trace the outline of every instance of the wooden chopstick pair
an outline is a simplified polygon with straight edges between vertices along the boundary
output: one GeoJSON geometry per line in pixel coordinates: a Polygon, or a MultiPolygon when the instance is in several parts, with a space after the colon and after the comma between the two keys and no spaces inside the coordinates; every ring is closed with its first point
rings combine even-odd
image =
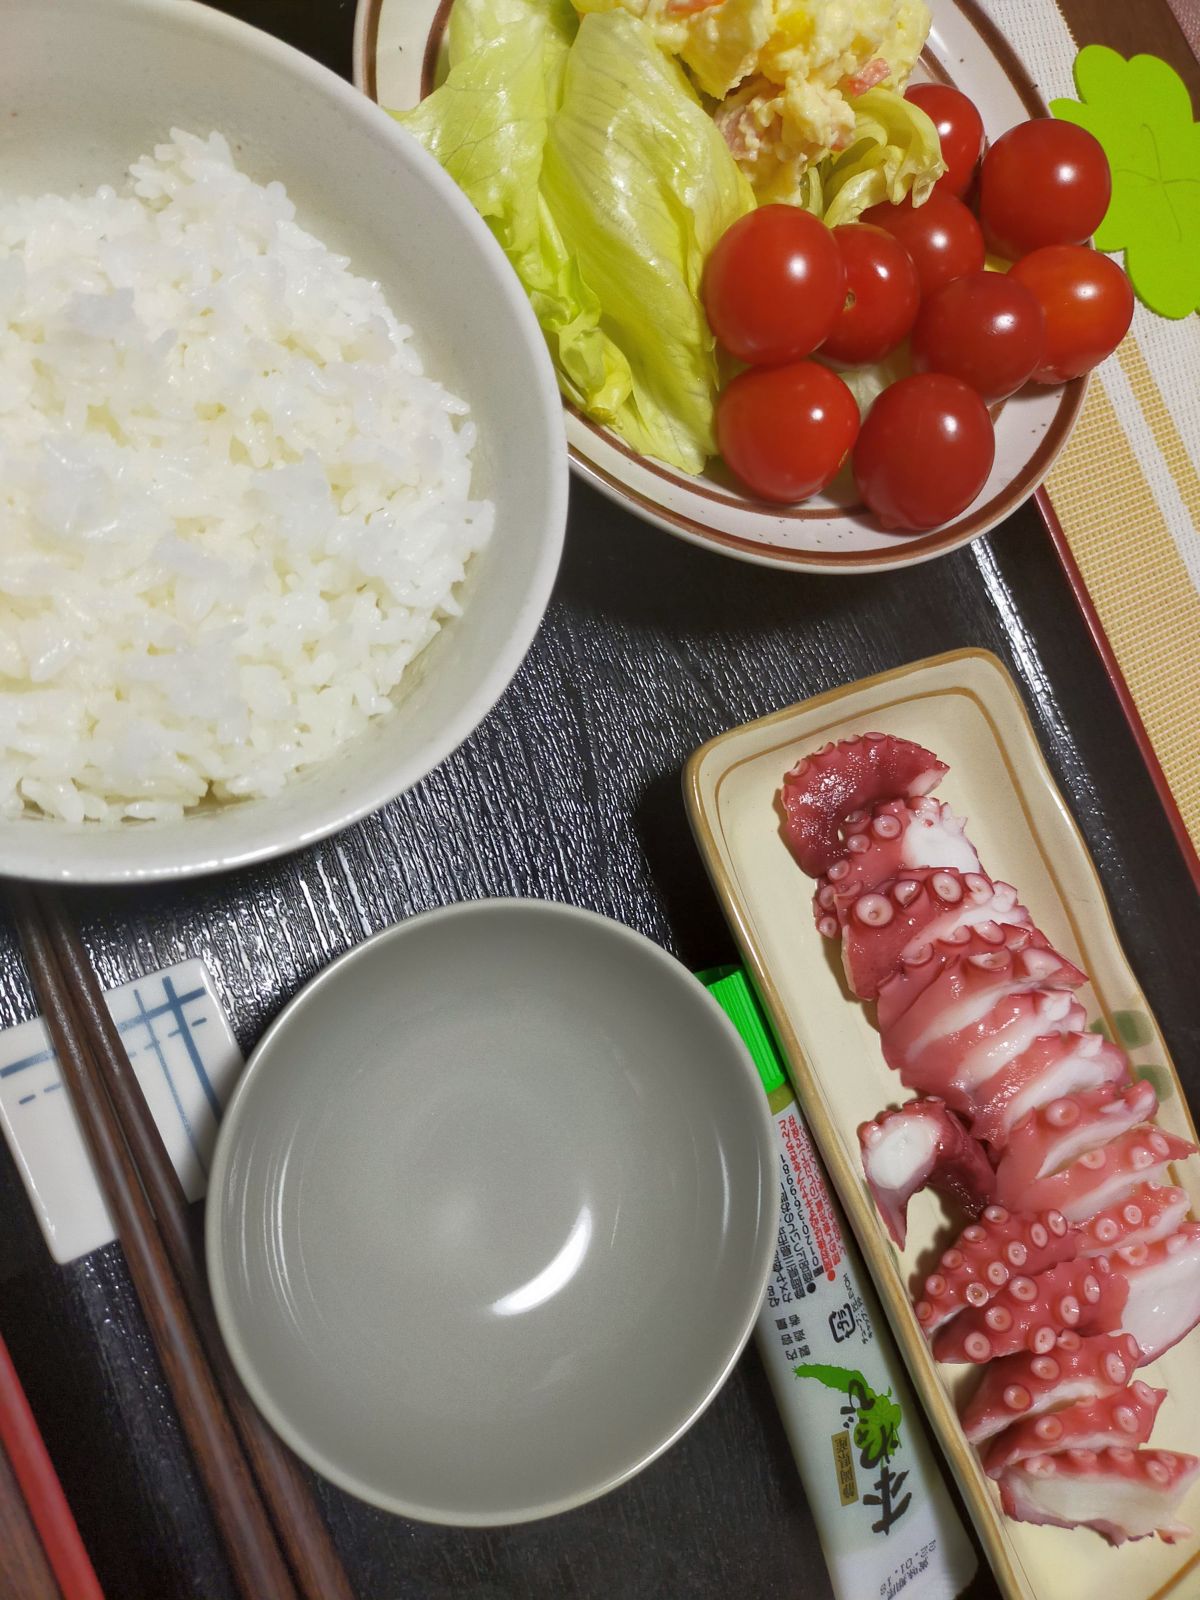
{"type": "Polygon", "coordinates": [[[189,1224],[187,1200],[145,1100],[78,934],[57,896],[13,884],[9,898],[35,992],[138,1295],[240,1591],[246,1600],[353,1600],[353,1591],[296,1461],[257,1412],[237,1377],[217,1328],[199,1251],[189,1224]]]}

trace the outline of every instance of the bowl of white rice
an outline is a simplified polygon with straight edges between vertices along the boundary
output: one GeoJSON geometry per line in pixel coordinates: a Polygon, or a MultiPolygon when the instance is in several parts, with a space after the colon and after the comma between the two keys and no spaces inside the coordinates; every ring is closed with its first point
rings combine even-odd
{"type": "Polygon", "coordinates": [[[222,14],[178,0],[0,0],[0,815],[0,875],[110,883],[191,876],[277,856],[343,828],[417,783],[469,735],[499,698],[528,649],[550,596],[566,522],[566,458],[555,379],[535,319],[499,248],[452,181],[386,114],[309,58],[222,14]]]}

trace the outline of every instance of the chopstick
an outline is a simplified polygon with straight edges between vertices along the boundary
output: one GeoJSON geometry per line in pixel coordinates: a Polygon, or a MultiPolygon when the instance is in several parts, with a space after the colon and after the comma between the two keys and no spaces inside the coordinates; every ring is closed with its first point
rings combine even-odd
{"type": "Polygon", "coordinates": [[[264,1420],[243,1387],[221,1337],[209,1295],[203,1263],[190,1222],[187,1199],[134,1072],[94,970],[71,919],[55,894],[39,896],[42,919],[126,1140],[131,1151],[203,1347],[304,1600],[355,1600],[350,1583],[296,1459],[264,1420]]]}
{"type": "MultiPolygon", "coordinates": [[[[61,1600],[103,1600],[102,1591],[5,1343],[0,1338],[0,1578],[7,1581],[0,1593],[36,1599],[44,1590],[36,1588],[32,1571],[24,1574],[25,1587],[16,1584],[6,1564],[11,1546],[13,1563],[21,1549],[28,1549],[28,1540],[20,1526],[22,1518],[29,1523],[56,1580],[45,1592],[61,1600]]],[[[36,1557],[25,1556],[26,1565],[36,1568],[36,1557]]]]}
{"type": "Polygon", "coordinates": [[[259,1417],[237,1379],[217,1330],[199,1256],[188,1224],[187,1203],[104,1002],[97,979],[70,920],[57,898],[13,885],[10,898],[35,991],[138,1294],[240,1590],[246,1600],[354,1600],[350,1586],[296,1463],[259,1417]],[[281,1546],[297,1581],[285,1567],[281,1546]]]}
{"type": "Polygon", "coordinates": [[[58,1585],[29,1508],[23,1498],[13,1470],[4,1451],[0,1448],[0,1587],[0,1591],[9,1596],[20,1596],[22,1600],[64,1600],[58,1585]]]}

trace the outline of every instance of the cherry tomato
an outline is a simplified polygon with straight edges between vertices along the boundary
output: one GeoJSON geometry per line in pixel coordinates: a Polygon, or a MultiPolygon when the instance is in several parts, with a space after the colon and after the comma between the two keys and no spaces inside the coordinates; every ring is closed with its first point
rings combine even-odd
{"type": "Polygon", "coordinates": [[[908,87],[904,97],[926,113],[935,124],[947,170],[935,186],[935,191],[961,198],[970,185],[983,148],[984,134],[982,119],[974,104],[958,90],[947,85],[923,83],[908,87]]]}
{"type": "Polygon", "coordinates": [[[840,254],[829,229],[814,216],[788,204],[762,206],[735,222],[720,238],[708,258],[703,283],[703,300],[710,325],[719,342],[736,358],[750,364],[777,364],[798,360],[813,351],[826,336],[845,300],[844,273],[840,254]]]}
{"type": "Polygon", "coordinates": [[[851,365],[879,362],[908,335],[918,312],[920,293],[916,270],[906,249],[885,229],[857,223],[839,226],[832,231],[844,265],[846,302],[821,347],[822,354],[851,365]]]}
{"type": "Polygon", "coordinates": [[[940,372],[962,379],[986,400],[999,400],[1015,392],[1028,381],[1043,358],[1046,322],[1038,299],[1022,283],[1003,273],[982,271],[967,275],[943,286],[923,304],[912,334],[912,357],[915,370],[940,372]]]}
{"type": "Polygon", "coordinates": [[[884,527],[907,531],[927,530],[952,520],[974,500],[987,480],[994,458],[994,434],[986,406],[974,390],[957,378],[935,372],[906,377],[889,386],[874,402],[864,422],[853,455],[854,474],[862,498],[884,527]]]}
{"type": "Polygon", "coordinates": [[[1044,116],[1015,126],[994,143],[985,156],[980,174],[979,215],[990,246],[998,254],[1011,260],[1050,244],[1080,244],[1090,238],[1108,210],[1111,193],[1111,175],[1105,151],[1091,133],[1070,123],[1044,116]]]}
{"type": "Polygon", "coordinates": [[[815,362],[807,361],[777,367],[749,369],[736,376],[720,394],[715,415],[718,444],[726,463],[754,494],[774,502],[800,501],[824,487],[837,474],[859,431],[858,407],[846,384],[831,370],[815,362]]]}
{"type": "Polygon", "coordinates": [[[1133,292],[1124,271],[1105,255],[1080,245],[1057,245],[1034,251],[1015,263],[1008,276],[1027,288],[1041,305],[1045,320],[1045,344],[1043,357],[1032,375],[1035,382],[1050,384],[1063,382],[1091,370],[1116,349],[1130,326],[1134,309],[1133,292]]]}
{"type": "Polygon", "coordinates": [[[934,191],[920,207],[913,207],[909,198],[898,205],[884,203],[868,209],[860,220],[885,228],[906,247],[916,266],[922,297],[931,294],[943,284],[983,267],[985,256],[984,240],[978,223],[968,208],[958,198],[934,191]]]}

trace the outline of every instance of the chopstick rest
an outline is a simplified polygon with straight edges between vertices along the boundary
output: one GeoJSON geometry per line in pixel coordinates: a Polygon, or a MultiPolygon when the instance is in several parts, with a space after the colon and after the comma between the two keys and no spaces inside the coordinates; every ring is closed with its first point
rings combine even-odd
{"type": "MultiPolygon", "coordinates": [[[[194,958],[117,987],[104,997],[189,1201],[204,1195],[219,1115],[242,1067],[242,1055],[203,962],[194,958]]],[[[41,1017],[0,1032],[0,1122],[49,1250],[56,1261],[64,1264],[111,1241],[116,1233],[97,1183],[41,1017]]]]}

